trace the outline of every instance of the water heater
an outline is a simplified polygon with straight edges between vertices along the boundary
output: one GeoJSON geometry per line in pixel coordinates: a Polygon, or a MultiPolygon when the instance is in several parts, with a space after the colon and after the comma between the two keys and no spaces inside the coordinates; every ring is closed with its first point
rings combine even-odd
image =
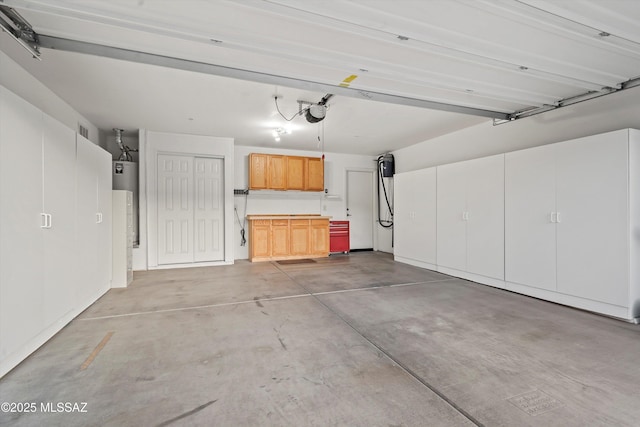
{"type": "Polygon", "coordinates": [[[130,161],[117,160],[112,163],[113,169],[113,190],[127,190],[133,192],[133,222],[133,229],[134,239],[133,237],[134,246],[138,246],[139,242],[138,221],[138,196],[139,192],[138,187],[138,164],[134,162],[130,161]]]}

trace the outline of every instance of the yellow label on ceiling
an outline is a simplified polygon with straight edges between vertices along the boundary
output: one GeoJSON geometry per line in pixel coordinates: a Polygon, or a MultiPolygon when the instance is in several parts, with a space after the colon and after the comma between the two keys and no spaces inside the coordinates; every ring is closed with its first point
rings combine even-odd
{"type": "Polygon", "coordinates": [[[341,87],[349,87],[350,83],[359,76],[355,75],[351,75],[347,77],[338,85],[341,87]]]}

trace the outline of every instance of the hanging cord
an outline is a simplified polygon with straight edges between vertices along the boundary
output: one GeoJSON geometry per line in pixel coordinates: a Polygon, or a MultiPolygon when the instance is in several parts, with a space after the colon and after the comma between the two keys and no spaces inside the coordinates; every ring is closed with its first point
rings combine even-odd
{"type": "Polygon", "coordinates": [[[385,228],[389,228],[393,227],[393,212],[388,196],[386,189],[382,172],[382,161],[383,156],[379,156],[377,160],[378,168],[378,173],[379,179],[377,183],[378,198],[380,194],[380,182],[382,185],[383,191],[388,209],[391,216],[391,220],[382,220],[381,217],[380,205],[380,201],[378,201],[378,222],[381,226],[385,228]]]}
{"type": "Polygon", "coordinates": [[[308,110],[308,108],[304,109],[300,109],[300,111],[292,116],[291,118],[288,118],[280,111],[278,103],[278,96],[274,96],[275,102],[275,104],[277,111],[281,116],[281,117],[287,121],[291,121],[296,117],[303,114],[304,113],[308,110]]]}
{"type": "Polygon", "coordinates": [[[241,241],[240,245],[245,246],[247,242],[245,228],[246,230],[246,216],[248,200],[248,190],[245,190],[245,205],[244,209],[245,213],[244,220],[241,222],[238,211],[237,207],[233,209],[235,210],[237,220],[241,228],[240,233],[241,237],[241,241]]]}

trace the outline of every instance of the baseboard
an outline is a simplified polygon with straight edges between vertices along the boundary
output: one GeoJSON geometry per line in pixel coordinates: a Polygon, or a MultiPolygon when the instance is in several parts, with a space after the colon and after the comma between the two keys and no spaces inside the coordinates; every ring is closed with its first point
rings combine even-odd
{"type": "Polygon", "coordinates": [[[54,336],[80,314],[106,293],[109,289],[108,285],[95,296],[80,304],[76,309],[72,310],[59,319],[32,338],[20,348],[13,352],[0,362],[0,379],[26,359],[54,336]]]}
{"type": "Polygon", "coordinates": [[[435,271],[437,270],[437,266],[434,264],[429,263],[409,258],[398,256],[394,256],[394,261],[395,261],[422,268],[423,268],[435,271]]]}

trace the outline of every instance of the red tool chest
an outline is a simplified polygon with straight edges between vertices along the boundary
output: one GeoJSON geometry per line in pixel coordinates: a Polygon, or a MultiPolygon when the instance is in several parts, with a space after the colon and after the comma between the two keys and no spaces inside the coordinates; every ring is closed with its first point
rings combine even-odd
{"type": "Polygon", "coordinates": [[[330,221],[329,229],[330,233],[330,252],[335,253],[339,252],[348,253],[350,249],[349,221],[330,221]]]}

